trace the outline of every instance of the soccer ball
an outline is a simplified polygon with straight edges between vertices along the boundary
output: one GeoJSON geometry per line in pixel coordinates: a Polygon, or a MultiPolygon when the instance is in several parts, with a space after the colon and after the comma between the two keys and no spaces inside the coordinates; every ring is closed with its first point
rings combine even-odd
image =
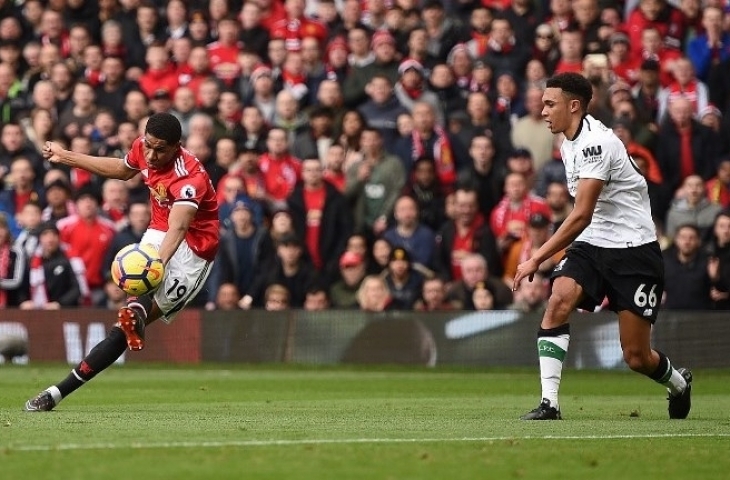
{"type": "Polygon", "coordinates": [[[129,295],[139,296],[152,291],[158,287],[162,281],[164,274],[164,267],[157,250],[154,246],[147,244],[130,244],[119,251],[114,257],[111,267],[111,275],[113,282],[129,295]]]}

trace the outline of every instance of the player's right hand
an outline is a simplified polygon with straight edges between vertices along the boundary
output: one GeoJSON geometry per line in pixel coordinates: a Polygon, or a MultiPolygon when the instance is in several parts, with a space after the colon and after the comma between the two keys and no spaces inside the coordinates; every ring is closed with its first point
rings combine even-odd
{"type": "Polygon", "coordinates": [[[61,163],[61,155],[64,150],[60,145],[54,142],[46,142],[42,152],[44,158],[48,160],[53,163],[61,163]]]}

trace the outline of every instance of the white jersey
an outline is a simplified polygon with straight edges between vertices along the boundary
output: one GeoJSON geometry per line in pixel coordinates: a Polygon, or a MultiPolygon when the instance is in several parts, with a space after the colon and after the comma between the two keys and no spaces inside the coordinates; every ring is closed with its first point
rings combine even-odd
{"type": "Polygon", "coordinates": [[[603,248],[622,248],[639,246],[656,240],[655,226],[652,219],[647,184],[619,138],[607,126],[588,114],[582,121],[575,138],[571,141],[566,138],[560,148],[563,161],[565,165],[569,193],[575,198],[580,178],[587,178],[603,180],[605,184],[598,198],[590,225],[575,239],[603,248]]]}

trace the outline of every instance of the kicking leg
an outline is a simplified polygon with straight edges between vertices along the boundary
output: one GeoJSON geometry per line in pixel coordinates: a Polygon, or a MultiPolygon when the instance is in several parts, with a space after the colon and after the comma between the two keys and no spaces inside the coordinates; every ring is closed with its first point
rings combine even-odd
{"type": "Polygon", "coordinates": [[[160,316],[159,307],[148,297],[130,297],[126,306],[121,308],[119,315],[120,321],[110,329],[108,336],[96,345],[89,353],[71,372],[66,378],[57,384],[49,387],[33,398],[27,401],[25,405],[25,411],[50,411],[64,398],[79,388],[115,362],[124,352],[128,348],[135,350],[140,350],[144,343],[135,343],[143,340],[145,324],[150,324],[160,316]],[[127,318],[127,325],[134,334],[130,336],[122,325],[122,310],[127,318]],[[141,346],[135,349],[133,345],[141,346]]]}
{"type": "Polygon", "coordinates": [[[683,419],[688,416],[691,406],[691,392],[692,374],[690,370],[682,368],[678,369],[673,368],[668,357],[661,352],[652,349],[650,344],[651,328],[651,322],[628,310],[624,310],[619,313],[619,329],[624,361],[632,370],[645,375],[666,387],[669,394],[669,416],[673,419],[683,419]]]}
{"type": "Polygon", "coordinates": [[[580,285],[573,279],[569,277],[559,277],[554,280],[551,296],[538,333],[537,343],[540,367],[542,394],[542,402],[537,408],[520,417],[524,420],[553,420],[561,418],[559,406],[558,395],[561,379],[563,363],[569,346],[570,334],[568,319],[583,297],[583,291],[580,285]]]}

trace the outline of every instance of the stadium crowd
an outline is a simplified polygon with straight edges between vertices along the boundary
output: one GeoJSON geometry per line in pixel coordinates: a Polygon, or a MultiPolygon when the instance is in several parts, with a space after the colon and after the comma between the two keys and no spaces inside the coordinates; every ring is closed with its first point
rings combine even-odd
{"type": "MultiPolygon", "coordinates": [[[[201,160],[218,190],[222,227],[220,252],[204,293],[194,304],[209,309],[358,308],[371,311],[395,309],[443,310],[542,309],[547,295],[547,277],[561,257],[543,263],[540,274],[513,293],[509,287],[517,265],[547,240],[571,209],[558,144],[541,119],[543,83],[553,72],[580,72],[595,87],[590,112],[619,135],[648,182],[657,230],[665,247],[666,283],[664,306],[671,309],[729,309],[730,303],[730,4],[725,0],[445,0],[219,0],[201,1],[81,0],[0,1],[0,308],[58,308],[83,305],[119,307],[124,295],[110,280],[108,267],[116,250],[140,239],[150,219],[150,192],[139,179],[102,181],[83,171],[53,167],[40,155],[45,141],[60,142],[76,152],[123,157],[151,113],[169,111],[181,121],[185,147],[201,160]]],[[[166,197],[163,186],[152,197],[166,197]]]]}

